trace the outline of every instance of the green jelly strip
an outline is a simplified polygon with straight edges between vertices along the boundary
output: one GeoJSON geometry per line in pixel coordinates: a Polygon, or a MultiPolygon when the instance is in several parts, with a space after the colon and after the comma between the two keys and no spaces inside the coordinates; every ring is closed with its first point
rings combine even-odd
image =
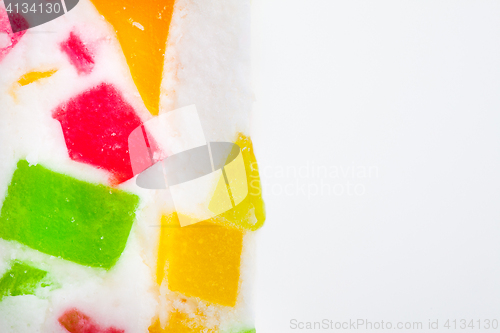
{"type": "Polygon", "coordinates": [[[135,217],[135,213],[139,200],[138,196],[102,185],[97,185],[78,180],[68,176],[51,171],[40,165],[30,167],[27,161],[19,160],[0,214],[0,238],[17,241],[39,251],[83,265],[110,269],[117,261],[124,249],[135,217]]]}
{"type": "Polygon", "coordinates": [[[44,287],[48,285],[41,282],[47,276],[47,272],[16,261],[12,266],[10,270],[6,272],[0,280],[0,302],[4,296],[34,295],[35,295],[36,289],[40,287],[44,287]]]}

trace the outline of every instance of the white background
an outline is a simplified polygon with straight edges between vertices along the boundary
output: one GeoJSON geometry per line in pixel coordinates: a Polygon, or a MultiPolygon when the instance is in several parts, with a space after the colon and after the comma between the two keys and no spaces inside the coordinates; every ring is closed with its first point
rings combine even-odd
{"type": "MultiPolygon", "coordinates": [[[[445,319],[500,319],[500,1],[413,1],[253,0],[253,38],[256,96],[253,138],[263,178],[268,221],[259,234],[256,291],[256,327],[258,333],[299,332],[291,328],[290,320],[306,321],[363,319],[390,322],[421,321],[426,329],[429,319],[438,321],[442,332],[445,319]],[[319,177],[313,173],[322,167],[345,171],[338,176],[319,177]],[[368,177],[359,177],[350,171],[375,167],[378,172],[368,177]],[[322,181],[335,187],[336,194],[317,190],[322,181]],[[347,194],[347,184],[357,185],[358,194],[347,194]],[[292,170],[303,171],[294,178],[292,170]],[[281,168],[288,168],[289,173],[280,173],[281,168]]],[[[478,331],[477,327],[459,331],[478,331]]]]}

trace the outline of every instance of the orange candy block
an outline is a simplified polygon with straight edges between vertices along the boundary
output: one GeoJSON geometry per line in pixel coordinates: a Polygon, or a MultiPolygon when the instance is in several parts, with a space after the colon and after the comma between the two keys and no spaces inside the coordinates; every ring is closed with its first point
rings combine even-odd
{"type": "Polygon", "coordinates": [[[176,311],[170,314],[166,327],[162,328],[158,319],[149,329],[149,333],[190,333],[194,332],[215,333],[217,332],[217,330],[204,327],[197,319],[200,316],[194,316],[197,318],[190,318],[187,314],[176,311]]]}
{"type": "Polygon", "coordinates": [[[163,71],[164,55],[169,28],[173,10],[174,0],[146,0],[142,1],[130,0],[91,0],[97,9],[114,28],[130,69],[131,74],[145,105],[153,115],[157,115],[159,107],[160,89],[163,71]]]}
{"type": "Polygon", "coordinates": [[[240,273],[240,261],[243,239],[243,231],[227,228],[204,222],[181,228],[176,213],[162,217],[162,227],[159,250],[157,280],[158,284],[162,283],[165,272],[165,267],[169,267],[166,271],[169,290],[179,292],[189,297],[197,297],[208,302],[226,306],[235,306],[237,298],[240,273]]]}

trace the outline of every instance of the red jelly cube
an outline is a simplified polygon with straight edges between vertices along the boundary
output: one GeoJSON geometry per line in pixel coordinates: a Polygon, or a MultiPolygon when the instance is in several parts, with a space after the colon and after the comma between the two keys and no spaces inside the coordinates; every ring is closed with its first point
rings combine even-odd
{"type": "Polygon", "coordinates": [[[93,56],[85,45],[79,37],[75,33],[71,32],[68,39],[61,43],[61,50],[67,54],[71,63],[77,70],[79,74],[89,74],[93,69],[95,64],[93,56]]]}
{"type": "Polygon", "coordinates": [[[126,331],[112,327],[104,329],[95,324],[93,320],[88,316],[76,309],[70,309],[63,314],[58,320],[61,325],[70,333],[123,333],[126,331]]]}
{"type": "MultiPolygon", "coordinates": [[[[142,124],[140,119],[130,104],[125,101],[120,93],[111,84],[103,83],[98,86],[75,97],[57,108],[52,116],[61,123],[67,148],[71,159],[104,169],[112,173],[111,183],[116,185],[129,179],[134,176],[131,165],[128,147],[128,138],[131,132],[142,124]]],[[[158,146],[153,142],[154,147],[158,146]]]]}

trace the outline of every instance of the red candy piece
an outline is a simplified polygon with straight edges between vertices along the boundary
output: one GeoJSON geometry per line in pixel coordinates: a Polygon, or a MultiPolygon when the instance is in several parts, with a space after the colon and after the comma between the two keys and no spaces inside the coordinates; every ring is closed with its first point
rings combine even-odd
{"type": "Polygon", "coordinates": [[[53,118],[58,120],[61,124],[70,158],[77,161],[93,165],[106,170],[112,173],[111,183],[115,185],[134,177],[128,149],[128,137],[133,130],[142,124],[134,109],[125,101],[120,93],[110,84],[103,83],[98,86],[73,98],[55,110],[53,118]]]}
{"type": "MultiPolygon", "coordinates": [[[[26,32],[26,30],[21,31],[14,34],[9,20],[9,17],[2,2],[0,6],[0,57],[0,61],[12,50],[26,32]]],[[[28,28],[28,22],[20,15],[16,13],[11,13],[10,15],[13,22],[17,27],[24,28],[28,28]]]]}
{"type": "Polygon", "coordinates": [[[76,309],[70,309],[63,314],[58,320],[61,325],[70,333],[123,333],[126,331],[112,327],[105,329],[101,328],[95,324],[93,320],[89,317],[76,309]]]}
{"type": "Polygon", "coordinates": [[[89,74],[93,69],[95,64],[94,61],[93,56],[87,48],[82,41],[75,33],[71,32],[69,38],[65,41],[61,43],[61,50],[67,54],[71,63],[77,70],[79,75],[85,74],[89,74]]]}

